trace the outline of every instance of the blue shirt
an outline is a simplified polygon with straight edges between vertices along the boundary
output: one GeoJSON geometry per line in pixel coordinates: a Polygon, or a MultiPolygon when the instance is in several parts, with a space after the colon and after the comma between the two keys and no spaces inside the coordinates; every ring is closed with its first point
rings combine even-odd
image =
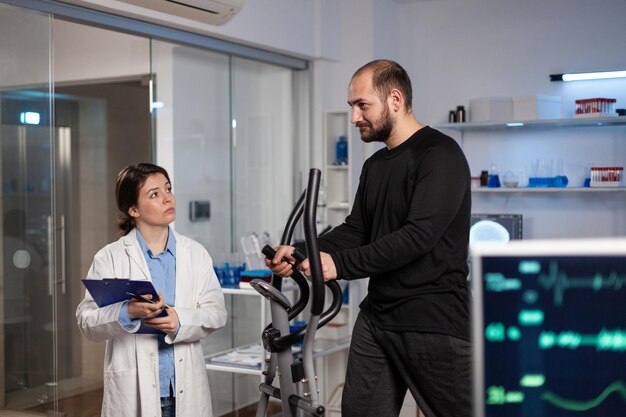
{"type": "MultiPolygon", "coordinates": [[[[175,306],[176,268],[176,241],[174,235],[169,228],[168,241],[165,250],[159,254],[154,255],[147,245],[138,229],[136,229],[136,236],[147,263],[154,287],[157,291],[162,293],[168,306],[175,306]]],[[[158,333],[159,363],[160,396],[163,397],[175,396],[175,372],[174,349],[173,345],[165,343],[165,333],[158,333]]],[[[127,303],[125,303],[120,314],[119,322],[127,329],[133,328],[137,320],[129,320],[127,303]]]]}

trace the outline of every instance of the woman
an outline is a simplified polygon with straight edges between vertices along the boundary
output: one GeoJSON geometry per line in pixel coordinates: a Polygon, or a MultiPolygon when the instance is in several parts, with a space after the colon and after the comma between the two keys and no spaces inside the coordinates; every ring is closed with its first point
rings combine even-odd
{"type": "Polygon", "coordinates": [[[95,341],[106,340],[102,416],[118,417],[123,416],[212,416],[212,407],[207,374],[200,340],[226,324],[226,312],[223,294],[213,269],[212,259],[203,246],[191,239],[176,233],[169,226],[175,219],[175,200],[168,174],[164,168],[151,164],[142,163],[126,167],[118,175],[116,185],[116,202],[121,214],[119,225],[123,235],[119,240],[106,246],[96,254],[88,274],[89,279],[116,278],[127,278],[135,280],[151,280],[160,298],[154,303],[134,299],[98,308],[88,291],[77,309],[76,315],[81,332],[88,338],[95,341]],[[147,327],[152,334],[144,332],[147,327]]]}

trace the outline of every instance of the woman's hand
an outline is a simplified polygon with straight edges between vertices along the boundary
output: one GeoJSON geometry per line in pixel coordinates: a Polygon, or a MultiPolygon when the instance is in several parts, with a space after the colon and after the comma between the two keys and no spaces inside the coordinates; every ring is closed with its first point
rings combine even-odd
{"type": "MultiPolygon", "coordinates": [[[[155,328],[166,333],[174,333],[178,330],[179,321],[178,316],[174,308],[166,305],[163,294],[159,292],[159,300],[155,303],[145,302],[134,299],[129,300],[128,307],[129,317],[132,319],[143,319],[145,324],[155,328]],[[164,309],[167,311],[167,316],[157,317],[164,309]]],[[[145,298],[152,299],[152,295],[144,295],[145,298]]]]}
{"type": "Polygon", "coordinates": [[[178,329],[179,323],[179,319],[175,309],[172,307],[166,307],[167,316],[150,318],[143,321],[145,324],[155,328],[167,334],[175,334],[178,329]]]}
{"type": "MultiPolygon", "coordinates": [[[[161,293],[159,293],[159,301],[154,303],[146,302],[132,298],[128,301],[128,310],[129,318],[134,319],[145,319],[160,314],[164,307],[165,303],[163,297],[161,293]]],[[[150,300],[152,299],[152,294],[144,294],[143,297],[150,300]]]]}

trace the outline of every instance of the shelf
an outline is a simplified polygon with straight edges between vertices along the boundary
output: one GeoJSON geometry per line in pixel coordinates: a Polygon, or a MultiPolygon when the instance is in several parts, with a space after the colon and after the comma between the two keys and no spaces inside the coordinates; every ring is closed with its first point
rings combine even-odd
{"type": "Polygon", "coordinates": [[[321,357],[337,352],[349,349],[350,345],[351,337],[347,337],[342,339],[337,340],[321,339],[315,339],[313,357],[316,358],[321,357]]]}
{"type": "Polygon", "coordinates": [[[261,295],[257,292],[257,291],[250,287],[251,288],[242,288],[226,287],[222,287],[222,290],[224,294],[246,295],[259,296],[261,295]]]}
{"type": "Polygon", "coordinates": [[[472,189],[472,193],[586,193],[609,192],[626,192],[626,187],[571,187],[564,188],[548,187],[539,187],[535,188],[521,187],[515,188],[476,188],[472,189]]]}
{"type": "Polygon", "coordinates": [[[206,363],[206,369],[211,370],[225,372],[251,375],[260,376],[262,375],[262,370],[259,368],[254,368],[241,366],[229,365],[224,365],[212,363],[206,363]]]}
{"type": "MultiPolygon", "coordinates": [[[[246,287],[242,288],[236,287],[226,287],[222,286],[222,290],[224,294],[257,296],[260,296],[261,294],[251,287],[246,287]]],[[[292,282],[285,283],[283,280],[282,291],[290,291],[298,289],[297,285],[292,282]]]]}
{"type": "Polygon", "coordinates": [[[435,128],[453,130],[462,132],[477,131],[527,129],[538,128],[536,129],[576,127],[613,126],[626,126],[626,117],[622,116],[616,117],[592,118],[577,118],[555,119],[537,120],[502,122],[478,122],[438,124],[434,126],[435,128]]]}
{"type": "Polygon", "coordinates": [[[342,210],[347,210],[351,207],[350,206],[348,202],[336,202],[332,203],[327,203],[327,209],[342,210]]]}
{"type": "Polygon", "coordinates": [[[350,201],[353,195],[353,169],[360,164],[353,159],[359,154],[352,141],[354,136],[354,127],[350,124],[351,113],[345,109],[340,111],[324,111],[323,140],[323,153],[322,158],[324,170],[322,176],[325,198],[319,212],[319,225],[322,230],[329,226],[333,227],[342,224],[349,212],[351,205],[350,201]],[[348,163],[341,165],[335,165],[337,139],[341,136],[345,136],[348,142],[348,163]]]}
{"type": "Polygon", "coordinates": [[[241,373],[253,375],[260,375],[265,358],[270,354],[266,353],[260,342],[237,347],[213,354],[205,357],[205,364],[207,369],[214,370],[218,370],[228,372],[241,373]]]}
{"type": "Polygon", "coordinates": [[[349,165],[328,165],[325,167],[329,170],[334,170],[345,171],[349,170],[349,165]]]}
{"type": "MultiPolygon", "coordinates": [[[[205,357],[205,366],[207,370],[211,370],[261,376],[264,366],[264,360],[263,355],[269,356],[270,355],[262,348],[260,343],[235,348],[214,354],[205,357]],[[217,360],[218,357],[228,358],[233,356],[237,352],[243,349],[250,355],[247,361],[227,363],[228,359],[217,360]],[[250,365],[246,363],[256,362],[258,365],[250,365]]],[[[314,347],[313,358],[322,357],[337,352],[348,349],[350,344],[350,337],[339,340],[316,339],[314,343],[314,347]]],[[[301,352],[300,349],[294,351],[294,357],[299,356],[301,352]]]]}

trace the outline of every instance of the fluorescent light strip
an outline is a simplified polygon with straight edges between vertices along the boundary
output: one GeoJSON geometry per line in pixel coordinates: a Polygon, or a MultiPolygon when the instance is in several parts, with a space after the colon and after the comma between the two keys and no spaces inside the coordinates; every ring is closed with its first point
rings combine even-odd
{"type": "Polygon", "coordinates": [[[606,79],[621,78],[626,77],[626,70],[621,70],[619,71],[591,72],[585,73],[570,73],[558,74],[550,75],[551,81],[578,81],[591,80],[606,79]]]}

